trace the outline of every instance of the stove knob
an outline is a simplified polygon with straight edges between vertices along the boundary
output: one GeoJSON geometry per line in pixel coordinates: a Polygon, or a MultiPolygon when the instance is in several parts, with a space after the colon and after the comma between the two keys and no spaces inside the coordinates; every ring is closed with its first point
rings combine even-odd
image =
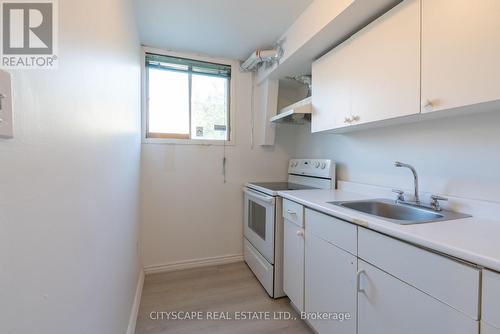
{"type": "Polygon", "coordinates": [[[290,163],[290,167],[294,167],[294,163],[292,160],[290,163]]]}
{"type": "Polygon", "coordinates": [[[326,167],[326,163],[322,162],[324,163],[321,163],[321,169],[325,169],[326,167]]]}
{"type": "Polygon", "coordinates": [[[319,168],[320,166],[320,164],[317,160],[314,164],[315,168],[319,168]]]}

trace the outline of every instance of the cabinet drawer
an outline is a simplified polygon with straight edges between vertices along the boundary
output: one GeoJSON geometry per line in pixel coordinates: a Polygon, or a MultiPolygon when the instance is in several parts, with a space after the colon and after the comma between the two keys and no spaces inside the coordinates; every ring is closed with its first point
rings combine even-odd
{"type": "Polygon", "coordinates": [[[326,241],[355,255],[357,254],[357,226],[344,221],[318,212],[306,208],[305,212],[306,230],[311,233],[312,233],[326,241]]]}
{"type": "Polygon", "coordinates": [[[437,299],[462,312],[475,320],[479,320],[479,302],[480,270],[472,266],[426,250],[363,228],[358,229],[358,256],[364,260],[437,299]]]}
{"type": "Polygon", "coordinates": [[[482,293],[482,318],[485,322],[498,328],[500,328],[500,274],[487,270],[483,270],[482,293]]]}
{"type": "Polygon", "coordinates": [[[304,220],[303,218],[304,212],[303,207],[302,205],[292,201],[285,199],[283,199],[283,218],[284,218],[300,227],[303,227],[304,223],[303,224],[304,220]]]}

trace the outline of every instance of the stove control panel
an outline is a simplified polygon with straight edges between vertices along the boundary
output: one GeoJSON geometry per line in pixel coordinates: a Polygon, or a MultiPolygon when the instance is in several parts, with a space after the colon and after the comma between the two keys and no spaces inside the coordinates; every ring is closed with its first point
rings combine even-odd
{"type": "Polygon", "coordinates": [[[298,175],[319,177],[326,178],[335,178],[335,164],[332,160],[326,159],[291,159],[289,162],[288,173],[298,175]]]}

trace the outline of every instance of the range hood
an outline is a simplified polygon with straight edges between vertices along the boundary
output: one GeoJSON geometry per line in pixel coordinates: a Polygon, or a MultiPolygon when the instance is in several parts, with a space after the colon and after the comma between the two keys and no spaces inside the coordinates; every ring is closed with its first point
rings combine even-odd
{"type": "Polygon", "coordinates": [[[302,124],[310,120],[310,116],[312,112],[311,96],[304,99],[291,105],[281,109],[279,113],[271,118],[270,121],[274,123],[285,123],[302,124]]]}

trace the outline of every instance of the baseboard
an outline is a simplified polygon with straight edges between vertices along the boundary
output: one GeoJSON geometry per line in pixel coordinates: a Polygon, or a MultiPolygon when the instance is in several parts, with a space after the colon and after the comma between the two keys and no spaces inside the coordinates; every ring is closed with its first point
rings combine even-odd
{"type": "Polygon", "coordinates": [[[145,275],[144,270],[141,269],[139,274],[133,305],[131,311],[128,328],[127,329],[127,334],[134,334],[135,332],[136,324],[138,316],[139,308],[141,300],[142,293],[145,275]]]}
{"type": "Polygon", "coordinates": [[[144,266],[144,270],[145,274],[160,273],[182,270],[195,268],[215,265],[219,265],[226,264],[243,261],[243,254],[237,254],[233,255],[221,256],[205,258],[189,260],[172,262],[164,264],[144,266]]]}

